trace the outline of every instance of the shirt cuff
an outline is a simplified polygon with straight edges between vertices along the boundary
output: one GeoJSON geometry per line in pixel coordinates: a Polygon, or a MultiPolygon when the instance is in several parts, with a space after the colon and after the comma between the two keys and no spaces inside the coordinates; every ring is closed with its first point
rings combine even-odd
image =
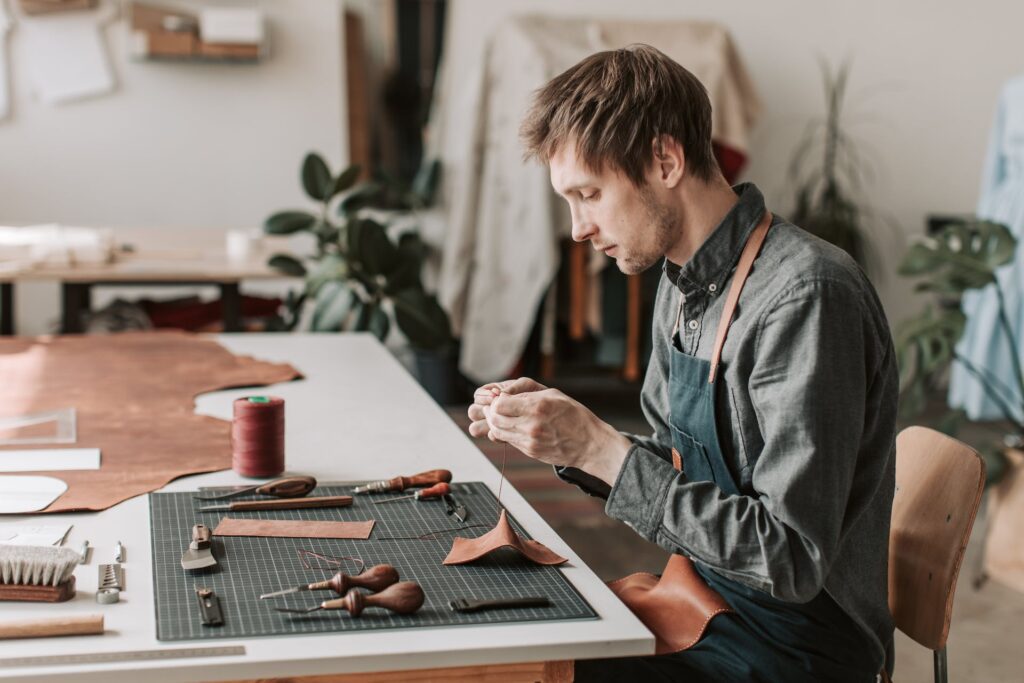
{"type": "Polygon", "coordinates": [[[554,466],[554,470],[557,476],[562,480],[576,486],[589,495],[603,499],[607,499],[611,488],[606,482],[577,468],[561,466],[554,466]]]}
{"type": "Polygon", "coordinates": [[[621,469],[608,497],[605,510],[608,516],[621,520],[643,537],[649,540],[655,539],[664,517],[664,507],[669,490],[679,473],[665,459],[635,444],[627,453],[621,469]]]}

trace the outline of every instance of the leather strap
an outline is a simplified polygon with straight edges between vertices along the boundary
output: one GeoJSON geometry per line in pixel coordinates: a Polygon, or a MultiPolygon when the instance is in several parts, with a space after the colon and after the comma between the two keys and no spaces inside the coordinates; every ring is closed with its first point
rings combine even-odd
{"type": "Polygon", "coordinates": [[[743,287],[762,246],[772,222],[772,213],[766,210],[763,218],[748,239],[741,254],[718,327],[712,355],[708,383],[714,382],[728,330],[735,313],[735,309],[743,287]]]}

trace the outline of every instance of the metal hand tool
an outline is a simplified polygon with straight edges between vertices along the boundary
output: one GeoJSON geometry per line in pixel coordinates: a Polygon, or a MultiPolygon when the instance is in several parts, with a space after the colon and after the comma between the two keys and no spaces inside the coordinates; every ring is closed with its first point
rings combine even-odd
{"type": "Polygon", "coordinates": [[[466,523],[469,514],[467,509],[463,504],[459,503],[449,494],[443,497],[446,505],[446,514],[450,516],[454,515],[461,523],[466,523]]]}
{"type": "Polygon", "coordinates": [[[200,569],[218,564],[212,553],[212,533],[209,528],[202,524],[195,524],[192,529],[192,541],[181,557],[181,565],[183,569],[188,570],[200,569]]]}
{"type": "Polygon", "coordinates": [[[223,615],[220,605],[219,598],[212,589],[205,587],[195,586],[195,590],[199,605],[202,624],[205,626],[220,626],[224,624],[223,615]]]}
{"type": "Polygon", "coordinates": [[[297,476],[273,480],[262,485],[234,487],[226,493],[209,496],[193,496],[197,500],[220,500],[251,492],[261,495],[272,496],[280,498],[299,498],[305,496],[316,487],[317,483],[315,478],[308,476],[297,476]]]}
{"type": "Polygon", "coordinates": [[[444,482],[441,482],[428,488],[419,490],[412,494],[372,502],[377,503],[386,503],[411,498],[418,500],[424,500],[442,497],[450,493],[450,485],[444,482]]]}
{"type": "Polygon", "coordinates": [[[531,597],[496,599],[477,599],[457,598],[450,601],[449,605],[452,610],[458,612],[475,612],[490,609],[513,608],[546,607],[551,604],[548,598],[541,596],[531,597]]]}
{"type": "Polygon", "coordinates": [[[267,599],[304,591],[332,590],[340,596],[344,595],[353,587],[366,588],[375,593],[398,582],[399,574],[393,566],[386,564],[379,564],[358,575],[353,576],[339,572],[327,580],[299,586],[261,595],[259,599],[267,599]]]}
{"type": "Polygon", "coordinates": [[[274,608],[278,612],[303,614],[321,610],[334,610],[341,609],[346,610],[354,617],[359,617],[365,607],[379,607],[387,609],[399,614],[410,614],[418,610],[422,605],[425,598],[422,588],[416,583],[409,581],[396,583],[376,594],[367,594],[357,591],[351,591],[343,597],[323,602],[313,607],[306,609],[274,608]]]}
{"type": "Polygon", "coordinates": [[[269,500],[233,501],[223,505],[207,506],[199,508],[199,512],[239,511],[281,510],[338,507],[346,507],[352,505],[353,501],[352,496],[327,496],[319,497],[269,500]]]}
{"type": "Polygon", "coordinates": [[[410,477],[399,476],[388,480],[381,480],[357,487],[352,492],[358,494],[397,491],[403,491],[408,488],[414,488],[428,486],[444,482],[449,483],[452,478],[452,473],[448,470],[436,469],[417,474],[410,477]]]}

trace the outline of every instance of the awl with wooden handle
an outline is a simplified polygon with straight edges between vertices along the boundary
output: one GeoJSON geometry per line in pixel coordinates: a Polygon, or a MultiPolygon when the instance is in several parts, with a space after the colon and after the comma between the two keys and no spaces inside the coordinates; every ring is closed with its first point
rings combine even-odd
{"type": "Polygon", "coordinates": [[[376,594],[367,594],[357,591],[351,591],[344,597],[325,601],[313,607],[304,609],[280,608],[273,608],[280,612],[304,614],[320,610],[346,610],[354,617],[359,617],[365,607],[379,607],[387,609],[398,614],[411,614],[418,610],[423,604],[425,598],[422,588],[414,582],[406,581],[397,583],[376,594]]]}
{"type": "Polygon", "coordinates": [[[417,500],[425,500],[444,497],[450,493],[450,486],[446,483],[442,482],[427,488],[418,490],[412,494],[380,500],[374,500],[373,503],[387,503],[410,498],[417,500]]]}
{"type": "Polygon", "coordinates": [[[393,566],[386,564],[379,564],[358,575],[348,575],[340,571],[327,580],[299,586],[261,595],[259,599],[267,599],[304,591],[332,590],[341,597],[354,587],[360,587],[365,588],[373,592],[377,592],[399,581],[399,574],[393,566]]]}
{"type": "Polygon", "coordinates": [[[316,497],[270,500],[234,501],[223,505],[208,506],[199,508],[199,512],[238,511],[282,510],[337,507],[346,507],[352,505],[353,501],[352,496],[326,496],[324,497],[316,497]]]}
{"type": "Polygon", "coordinates": [[[440,483],[449,483],[452,479],[452,474],[449,470],[441,469],[436,469],[417,474],[410,477],[400,476],[391,479],[372,482],[363,486],[356,487],[352,492],[356,494],[397,491],[403,491],[408,488],[428,487],[440,483]]]}

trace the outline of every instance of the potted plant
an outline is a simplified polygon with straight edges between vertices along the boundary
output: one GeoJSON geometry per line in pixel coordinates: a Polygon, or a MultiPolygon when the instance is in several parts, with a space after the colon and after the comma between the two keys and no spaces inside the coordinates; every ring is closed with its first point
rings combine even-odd
{"type": "MultiPolygon", "coordinates": [[[[264,221],[263,231],[272,235],[310,234],[315,240],[315,252],[304,256],[279,253],[269,258],[269,265],[287,274],[306,278],[302,290],[288,293],[283,312],[274,325],[279,330],[294,330],[299,324],[308,305],[312,310],[309,320],[310,330],[319,332],[368,331],[384,342],[392,330],[392,318],[420,358],[419,364],[429,366],[452,356],[453,339],[449,319],[435,296],[424,289],[420,273],[427,249],[414,230],[407,230],[393,239],[387,226],[427,203],[438,172],[435,164],[427,165],[410,191],[383,175],[371,182],[358,183],[361,168],[352,165],[334,176],[320,154],[308,153],[303,161],[300,180],[307,195],[318,204],[315,211],[287,210],[274,213],[264,221]]],[[[436,398],[443,391],[438,386],[432,393],[436,398]]]]}
{"type": "Polygon", "coordinates": [[[795,188],[795,204],[791,214],[792,222],[811,233],[847,251],[862,267],[866,267],[867,247],[864,224],[870,212],[855,195],[868,171],[867,160],[858,148],[856,142],[842,126],[842,116],[850,67],[847,62],[833,72],[824,61],[821,65],[824,86],[826,106],[824,119],[810,120],[791,160],[788,173],[790,182],[795,188]]]}
{"type": "MultiPolygon", "coordinates": [[[[1016,247],[1015,237],[1005,226],[987,221],[960,220],[946,224],[933,239],[912,246],[898,270],[904,275],[923,278],[916,290],[935,292],[945,304],[936,308],[928,307],[918,316],[905,322],[897,331],[895,342],[901,378],[901,414],[907,418],[923,411],[930,390],[939,387],[952,363],[959,363],[973,377],[998,407],[1012,431],[1004,435],[1002,444],[980,450],[986,461],[987,484],[990,484],[984,562],[987,573],[1024,592],[1024,546],[1021,542],[1024,522],[1024,398],[1015,399],[1009,383],[1024,397],[1024,378],[1017,355],[1020,346],[1007,316],[1005,295],[995,271],[1012,260],[1016,247]],[[999,304],[999,325],[992,333],[1007,335],[1017,363],[1011,377],[999,377],[972,363],[955,349],[967,323],[959,304],[964,291],[994,285],[999,304]]],[[[953,434],[966,416],[962,410],[946,415],[939,428],[953,434]]],[[[976,578],[976,586],[984,579],[983,575],[976,578]]]]}

